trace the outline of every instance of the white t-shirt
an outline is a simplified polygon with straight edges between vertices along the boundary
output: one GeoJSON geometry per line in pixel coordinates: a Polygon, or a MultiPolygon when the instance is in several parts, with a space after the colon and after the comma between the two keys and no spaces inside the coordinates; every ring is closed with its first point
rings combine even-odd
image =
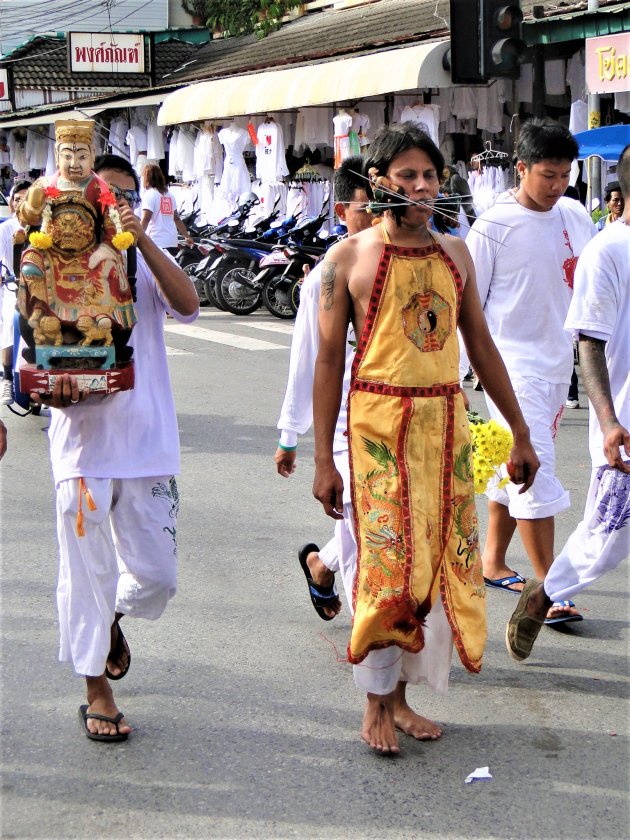
{"type": "MultiPolygon", "coordinates": [[[[296,444],[298,435],[307,432],[313,421],[313,391],[314,369],[319,347],[319,304],[321,284],[321,261],[313,269],[304,281],[300,295],[300,304],[296,318],[291,347],[288,381],[285,395],[277,428],[282,432],[281,442],[290,447],[296,444]]],[[[333,448],[336,453],[348,449],[347,430],[347,402],[352,362],[354,357],[354,347],[348,342],[354,338],[353,328],[350,327],[346,349],[346,361],[340,410],[335,429],[333,448]]]]}
{"type": "Polygon", "coordinates": [[[175,197],[169,189],[166,193],[161,193],[156,189],[152,188],[145,191],[142,197],[142,210],[148,210],[152,212],[152,216],[149,222],[146,232],[153,242],[162,248],[177,246],[177,230],[174,219],[174,214],[178,208],[175,197]]]}
{"type": "MultiPolygon", "coordinates": [[[[630,227],[619,221],[608,226],[588,243],[581,254],[576,270],[574,293],[565,324],[567,330],[583,333],[606,341],[605,354],[614,406],[619,421],[626,429],[630,428],[630,227]]],[[[589,444],[593,467],[597,467],[607,463],[603,451],[603,436],[595,413],[591,405],[589,415],[589,444]]]]}
{"type": "Polygon", "coordinates": [[[480,297],[490,332],[512,378],[538,378],[556,384],[569,383],[573,364],[572,340],[563,327],[569,306],[576,258],[596,231],[594,225],[574,200],[561,198],[552,210],[545,212],[532,211],[521,206],[511,194],[505,194],[474,223],[466,239],[475,267],[480,297]]]}
{"type": "Polygon", "coordinates": [[[179,439],[175,409],[171,389],[163,331],[166,311],[183,324],[193,322],[198,315],[183,316],[170,308],[159,291],[157,285],[142,256],[138,252],[136,313],[138,320],[132,331],[130,345],[134,347],[135,387],[131,390],[105,396],[96,396],[66,409],[52,409],[49,433],[52,468],[55,482],[80,477],[107,478],[136,478],[178,474],[180,467],[179,439]]]}

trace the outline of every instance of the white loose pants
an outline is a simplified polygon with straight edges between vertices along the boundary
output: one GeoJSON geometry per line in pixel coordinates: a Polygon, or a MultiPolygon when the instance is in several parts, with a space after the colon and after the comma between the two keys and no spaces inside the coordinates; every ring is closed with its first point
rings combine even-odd
{"type": "Polygon", "coordinates": [[[569,599],[609,571],[615,568],[630,556],[630,475],[610,467],[601,467],[593,470],[583,518],[554,561],[545,578],[544,587],[549,598],[553,601],[569,599]]]}
{"type": "Polygon", "coordinates": [[[176,592],[176,528],[179,503],[175,479],[170,476],[133,479],[83,479],[96,507],[90,510],[78,478],[61,481],[57,486],[57,528],[60,556],[57,602],[60,626],[60,661],[71,662],[77,674],[92,676],[103,674],[111,642],[111,627],[116,611],[131,617],[157,619],[176,592]],[[81,507],[85,536],[78,536],[77,519],[81,507]]]}

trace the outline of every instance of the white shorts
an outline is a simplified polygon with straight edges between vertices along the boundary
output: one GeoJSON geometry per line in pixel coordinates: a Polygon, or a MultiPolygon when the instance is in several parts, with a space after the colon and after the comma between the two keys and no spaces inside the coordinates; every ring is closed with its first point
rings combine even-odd
{"type": "MultiPolygon", "coordinates": [[[[555,474],[555,439],[563,412],[569,384],[554,384],[535,379],[513,380],[514,390],[522,412],[530,431],[530,438],[541,464],[533,484],[529,490],[520,495],[518,485],[510,484],[500,489],[496,486],[499,480],[491,482],[486,493],[489,499],[508,507],[512,518],[530,520],[552,517],[570,507],[570,496],[555,474]]],[[[486,401],[491,418],[508,428],[508,424],[486,394],[486,401]]]]}
{"type": "Polygon", "coordinates": [[[84,478],[96,508],[90,511],[86,496],[80,489],[80,478],[63,481],[57,485],[57,528],[60,556],[57,601],[60,625],[60,660],[72,662],[76,673],[95,677],[103,674],[111,640],[110,630],[116,611],[131,616],[157,620],[176,591],[176,568],[177,564],[176,529],[179,502],[175,480],[171,475],[161,477],[117,480],[84,478]],[[77,519],[80,507],[83,515],[84,537],[77,534],[77,519]]]}

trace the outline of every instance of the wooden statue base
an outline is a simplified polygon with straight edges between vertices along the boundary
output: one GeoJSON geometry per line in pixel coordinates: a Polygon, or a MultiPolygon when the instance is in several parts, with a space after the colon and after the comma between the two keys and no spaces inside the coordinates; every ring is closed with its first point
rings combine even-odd
{"type": "Polygon", "coordinates": [[[105,394],[132,389],[134,385],[134,367],[133,362],[125,362],[112,369],[73,369],[43,370],[32,364],[23,364],[19,371],[19,390],[27,394],[33,392],[44,394],[52,392],[57,378],[63,374],[70,374],[78,379],[79,390],[89,389],[92,393],[105,394]]]}

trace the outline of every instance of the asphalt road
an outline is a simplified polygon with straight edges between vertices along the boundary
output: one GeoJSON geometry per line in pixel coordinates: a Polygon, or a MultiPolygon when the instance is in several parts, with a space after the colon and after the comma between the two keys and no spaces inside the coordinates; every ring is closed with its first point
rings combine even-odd
{"type": "MultiPolygon", "coordinates": [[[[291,325],[261,313],[241,319],[207,310],[192,329],[168,325],[167,338],[182,441],[179,593],[160,621],[124,624],[133,655],[130,674],[116,686],[118,702],[136,731],[124,745],[88,742],[79,728],[76,709],[83,700],[83,682],[57,661],[56,566],[53,489],[47,453],[46,417],[18,419],[3,409],[11,446],[0,468],[2,483],[2,838],[417,838],[523,840],[618,840],[628,837],[628,566],[608,575],[577,600],[587,619],[562,633],[544,629],[530,661],[514,664],[504,649],[504,625],[517,600],[506,592],[488,592],[489,640],[482,674],[473,677],[455,661],[448,695],[440,697],[419,686],[408,692],[415,708],[445,724],[441,741],[423,744],[401,736],[403,753],[397,760],[374,756],[358,737],[363,704],[343,657],[350,627],[347,605],[335,622],[322,623],[310,605],[295,550],[305,541],[326,542],[332,527],[312,497],[312,437],[302,439],[296,476],[283,481],[274,470],[275,426],[285,385],[291,325]],[[493,781],[463,784],[470,771],[488,765],[493,781]]],[[[559,473],[571,493],[573,508],[556,520],[559,545],[580,518],[588,481],[587,410],[567,411],[558,439],[559,473]]],[[[519,540],[515,540],[511,560],[520,573],[532,573],[519,540]]],[[[483,395],[470,392],[473,406],[483,408],[483,395]]],[[[483,533],[485,505],[479,502],[483,533]]]]}

